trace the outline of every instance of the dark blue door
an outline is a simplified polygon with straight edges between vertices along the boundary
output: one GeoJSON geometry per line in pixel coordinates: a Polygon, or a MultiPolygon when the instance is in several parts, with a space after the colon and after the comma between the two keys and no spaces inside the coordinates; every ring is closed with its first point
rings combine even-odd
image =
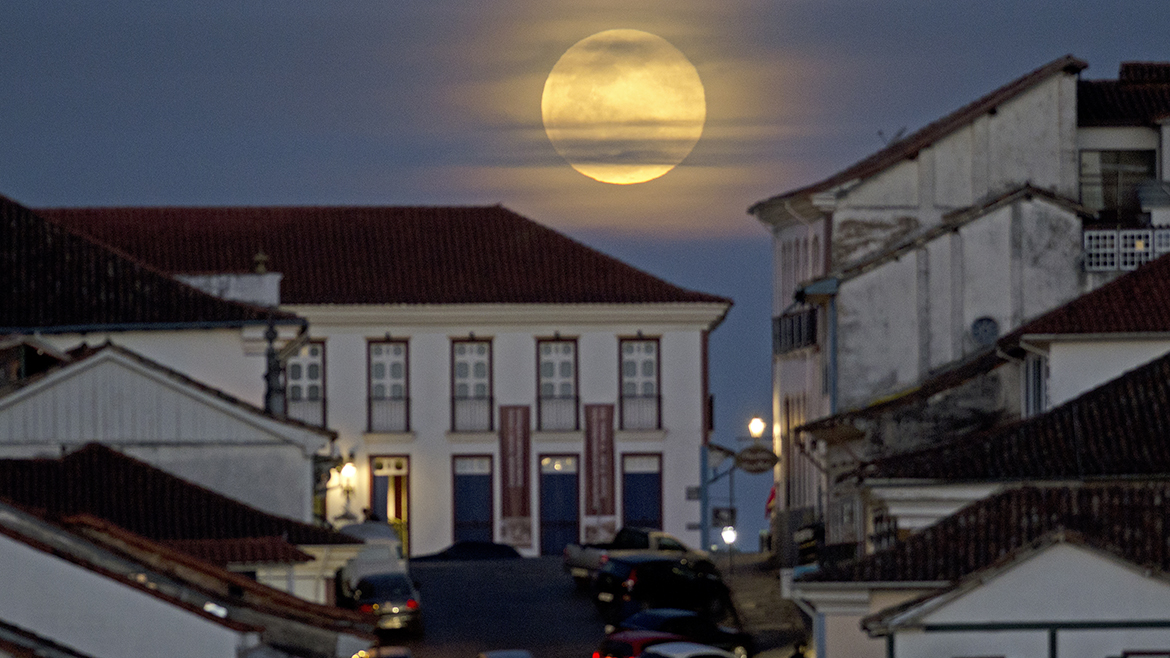
{"type": "Polygon", "coordinates": [[[491,458],[486,456],[454,457],[454,541],[466,540],[492,542],[493,538],[493,508],[491,462],[491,458]]]}
{"type": "Polygon", "coordinates": [[[540,509],[541,555],[560,555],[566,544],[579,542],[578,483],[577,456],[542,456],[540,463],[540,509]]]}
{"type": "Polygon", "coordinates": [[[623,503],[623,525],[629,527],[662,528],[662,490],[661,457],[657,455],[625,455],[623,459],[622,499],[623,503]]]}

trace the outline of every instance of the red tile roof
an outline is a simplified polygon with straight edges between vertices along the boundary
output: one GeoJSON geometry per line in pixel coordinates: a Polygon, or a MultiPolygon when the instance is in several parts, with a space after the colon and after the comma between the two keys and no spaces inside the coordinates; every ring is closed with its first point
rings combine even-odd
{"type": "MultiPolygon", "coordinates": [[[[362,543],[338,532],[265,513],[177,477],[100,444],[92,443],[59,459],[0,459],[0,497],[16,505],[57,517],[86,514],[104,519],[124,529],[156,542],[277,538],[295,545],[333,545],[362,543]]],[[[226,551],[232,543],[219,544],[217,550],[226,551]]]]}
{"type": "Polygon", "coordinates": [[[499,206],[485,207],[321,207],[107,208],[41,209],[42,215],[173,274],[249,272],[259,251],[268,256],[268,270],[282,273],[281,302],[287,304],[622,303],[679,302],[731,303],[726,299],[677,287],[499,206]]]}
{"type": "Polygon", "coordinates": [[[179,282],[150,267],[43,220],[25,207],[0,195],[0,298],[0,333],[63,332],[96,329],[140,329],[164,327],[235,327],[266,322],[270,314],[281,324],[302,322],[294,315],[216,298],[179,282]]]}
{"type": "Polygon", "coordinates": [[[781,194],[754,204],[748,212],[754,214],[763,205],[779,200],[822,192],[855,179],[864,179],[874,175],[905,159],[915,157],[920,151],[991,110],[1053,76],[1062,73],[1078,73],[1087,67],[1086,63],[1069,54],[1040,67],[949,114],[841,171],[817,183],[781,194]]]}
{"type": "Polygon", "coordinates": [[[969,435],[932,447],[879,459],[861,466],[857,474],[866,479],[927,479],[957,481],[990,480],[1041,480],[1170,475],[1170,367],[1170,354],[1133,370],[1039,416],[979,434],[969,435]]]}
{"type": "Polygon", "coordinates": [[[286,564],[311,561],[315,559],[279,537],[246,537],[248,538],[167,540],[159,543],[168,547],[206,562],[220,566],[236,563],[258,564],[267,563],[275,563],[286,564]]]}
{"type": "Polygon", "coordinates": [[[1082,127],[1134,126],[1154,126],[1158,120],[1170,116],[1170,62],[1125,62],[1121,64],[1118,80],[1081,80],[1078,84],[1078,125],[1082,127]]]}
{"type": "Polygon", "coordinates": [[[1010,553],[1038,541],[1056,530],[1078,533],[1088,544],[1110,552],[1139,565],[1163,571],[1170,570],[1170,523],[1166,523],[1166,512],[1170,497],[1170,482],[1056,486],[1052,487],[1030,486],[1011,489],[972,504],[889,548],[839,566],[831,566],[803,577],[802,581],[829,582],[953,582],[973,572],[995,564],[1010,553]]]}

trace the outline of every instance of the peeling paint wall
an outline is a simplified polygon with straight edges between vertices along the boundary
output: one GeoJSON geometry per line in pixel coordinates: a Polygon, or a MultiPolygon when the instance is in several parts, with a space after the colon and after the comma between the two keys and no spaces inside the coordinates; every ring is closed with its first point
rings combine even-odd
{"type": "Polygon", "coordinates": [[[1042,83],[925,148],[915,156],[838,192],[832,216],[834,270],[880,251],[908,233],[937,225],[945,213],[976,204],[981,200],[1029,182],[1072,199],[1078,198],[1078,178],[1076,136],[1075,76],[1062,74],[1042,83]]]}
{"type": "Polygon", "coordinates": [[[1080,266],[1080,222],[1076,214],[1043,200],[1022,198],[992,211],[841,284],[838,300],[838,362],[839,410],[857,408],[917,384],[932,371],[970,355],[983,348],[972,335],[972,325],[981,318],[990,318],[998,326],[999,336],[1082,293],[1086,284],[1080,266]]]}

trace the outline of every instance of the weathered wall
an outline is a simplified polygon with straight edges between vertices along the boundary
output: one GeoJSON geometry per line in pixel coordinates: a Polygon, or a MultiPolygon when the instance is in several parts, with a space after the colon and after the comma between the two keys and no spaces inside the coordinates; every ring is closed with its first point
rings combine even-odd
{"type": "Polygon", "coordinates": [[[937,237],[841,284],[838,299],[840,411],[855,408],[914,385],[934,370],[985,349],[971,335],[972,324],[981,317],[994,320],[1001,335],[1080,294],[1087,284],[1078,267],[1080,255],[1079,218],[1071,212],[1040,199],[1022,197],[937,237]]]}

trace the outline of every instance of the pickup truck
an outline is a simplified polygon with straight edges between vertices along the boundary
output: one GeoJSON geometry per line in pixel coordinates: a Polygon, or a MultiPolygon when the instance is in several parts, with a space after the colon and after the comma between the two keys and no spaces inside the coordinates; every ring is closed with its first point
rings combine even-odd
{"type": "Polygon", "coordinates": [[[653,529],[629,527],[619,530],[612,542],[596,544],[570,544],[565,547],[563,553],[563,570],[572,576],[581,589],[587,588],[596,572],[610,556],[624,556],[640,554],[659,554],[670,555],[693,560],[707,560],[709,556],[706,552],[689,548],[676,538],[662,531],[653,529]]]}

